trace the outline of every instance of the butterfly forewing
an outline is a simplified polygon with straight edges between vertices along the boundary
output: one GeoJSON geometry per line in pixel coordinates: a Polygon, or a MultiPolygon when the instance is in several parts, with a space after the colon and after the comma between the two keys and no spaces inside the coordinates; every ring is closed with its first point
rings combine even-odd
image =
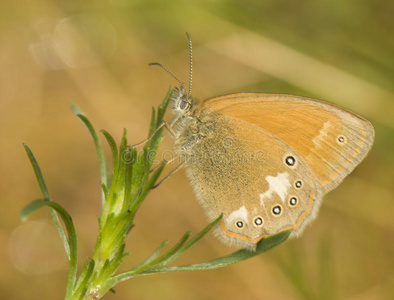
{"type": "Polygon", "coordinates": [[[372,125],[364,119],[339,107],[317,100],[295,96],[267,94],[254,94],[242,93],[207,99],[202,103],[202,107],[210,112],[241,120],[254,125],[272,134],[300,155],[312,170],[324,193],[336,187],[357,165],[366,155],[372,145],[374,134],[372,125]]]}

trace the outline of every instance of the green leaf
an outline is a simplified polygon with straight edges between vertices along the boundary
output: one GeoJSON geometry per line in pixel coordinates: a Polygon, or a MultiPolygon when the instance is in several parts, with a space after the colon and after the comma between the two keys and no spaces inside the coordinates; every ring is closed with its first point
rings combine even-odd
{"type": "Polygon", "coordinates": [[[85,297],[87,290],[87,286],[89,281],[93,274],[95,263],[93,259],[89,258],[85,263],[81,274],[76,285],[73,293],[73,297],[77,299],[82,299],[85,297]]]}
{"type": "MultiPolygon", "coordinates": [[[[132,204],[130,208],[131,214],[134,217],[143,200],[144,200],[146,196],[152,188],[153,187],[164,168],[166,164],[165,160],[161,164],[150,178],[148,182],[143,185],[141,190],[138,194],[138,198],[134,201],[133,200],[132,204]]],[[[146,169],[144,173],[148,172],[146,169]]]]}
{"type": "Polygon", "coordinates": [[[136,149],[130,148],[129,148],[126,153],[127,157],[129,158],[125,166],[125,175],[124,179],[125,193],[123,206],[122,210],[126,210],[131,206],[132,198],[132,188],[133,172],[133,168],[135,160],[137,156],[137,152],[136,149]]]}
{"type": "MultiPolygon", "coordinates": [[[[152,108],[151,120],[150,129],[149,127],[148,137],[149,137],[153,134],[157,127],[156,112],[155,108],[152,108]]],[[[149,141],[148,142],[149,144],[149,141]]]]}
{"type": "Polygon", "coordinates": [[[167,263],[166,264],[167,260],[169,263],[171,257],[175,256],[175,255],[184,245],[188,239],[190,235],[190,232],[186,232],[181,238],[175,246],[169,250],[166,254],[161,257],[160,257],[155,260],[154,260],[149,264],[146,267],[152,266],[157,264],[162,265],[166,265],[167,263]]]}
{"type": "MultiPolygon", "coordinates": [[[[48,190],[40,168],[37,161],[29,147],[24,143],[24,147],[31,163],[34,171],[42,193],[45,199],[52,201],[51,197],[48,190]]],[[[66,236],[64,231],[60,223],[60,221],[56,213],[53,209],[50,209],[51,214],[56,226],[62,241],[66,254],[68,260],[70,261],[70,252],[66,236]]],[[[30,212],[22,210],[21,217],[22,221],[26,220],[26,218],[29,213],[30,212]]]]}
{"type": "Polygon", "coordinates": [[[105,197],[106,200],[108,196],[108,191],[109,193],[108,189],[104,183],[101,183],[102,191],[104,193],[105,197]]]}
{"type": "MultiPolygon", "coordinates": [[[[102,133],[105,137],[110,147],[112,153],[113,163],[113,174],[117,174],[118,168],[118,162],[119,158],[118,149],[117,145],[113,137],[107,131],[103,130],[101,130],[102,133]]],[[[107,186],[109,186],[108,184],[107,186]]]]}
{"type": "Polygon", "coordinates": [[[30,161],[32,165],[39,185],[44,198],[49,199],[51,199],[51,197],[48,190],[44,179],[40,168],[32,152],[29,147],[25,144],[23,144],[24,147],[26,151],[30,161]]]}
{"type": "Polygon", "coordinates": [[[119,267],[121,263],[123,258],[128,255],[130,254],[128,253],[124,253],[126,243],[123,241],[117,252],[115,256],[110,263],[110,266],[106,269],[106,273],[110,275],[111,275],[116,272],[117,268],[119,267]]]}
{"type": "Polygon", "coordinates": [[[160,245],[144,262],[138,266],[136,268],[145,266],[152,262],[160,253],[168,243],[168,239],[161,244],[160,245]]]}
{"type": "Polygon", "coordinates": [[[161,264],[160,269],[163,269],[163,266],[168,264],[189,248],[206,234],[212,227],[216,225],[218,221],[222,218],[222,215],[212,222],[198,234],[192,239],[186,243],[190,233],[186,233],[174,247],[160,258],[156,258],[165,246],[167,245],[168,241],[163,242],[154,252],[150,257],[141,264],[137,266],[130,271],[114,276],[108,283],[107,289],[115,285],[120,282],[141,274],[146,274],[151,273],[150,270],[158,270],[155,268],[149,268],[159,264],[161,264]]]}
{"type": "Polygon", "coordinates": [[[75,286],[77,270],[77,241],[75,229],[71,217],[67,212],[62,206],[55,202],[44,199],[39,199],[34,201],[29,204],[22,210],[22,214],[24,218],[28,217],[31,213],[44,206],[48,206],[55,210],[59,214],[63,221],[65,225],[67,231],[68,237],[68,245],[70,250],[69,269],[68,279],[65,298],[68,299],[72,295],[73,289],[75,286]]]}
{"type": "MultiPolygon", "coordinates": [[[[142,274],[148,274],[168,272],[179,271],[189,271],[213,269],[226,266],[237,263],[255,256],[267,251],[280,244],[286,240],[290,234],[292,230],[285,231],[278,234],[262,240],[258,244],[255,251],[241,250],[229,255],[218,259],[203,263],[190,265],[169,267],[164,265],[166,265],[175,259],[194,244],[201,238],[214,226],[219,222],[222,216],[220,216],[205,228],[191,240],[189,242],[185,243],[187,236],[183,236],[178,244],[166,254],[162,257],[157,259],[149,259],[132,270],[115,276],[108,282],[108,286],[113,286],[120,282],[139,275],[142,274]],[[167,258],[163,260],[164,256],[167,258]],[[178,247],[179,244],[182,247],[178,247]]],[[[155,258],[165,245],[166,241],[150,256],[155,258]]]]}
{"type": "MultiPolygon", "coordinates": [[[[154,118],[155,114],[152,115],[152,121],[150,131],[150,135],[160,126],[163,124],[164,119],[164,115],[170,101],[172,92],[172,88],[170,88],[163,102],[159,107],[157,115],[157,119],[155,121],[154,118]]],[[[162,134],[163,128],[161,128],[152,138],[149,144],[150,150],[156,151],[160,142],[162,138],[162,134]]]]}
{"type": "Polygon", "coordinates": [[[207,226],[199,233],[196,235],[189,241],[176,253],[170,257],[165,261],[161,264],[164,266],[167,265],[181,255],[192,246],[196,243],[204,236],[215,226],[216,226],[218,222],[222,219],[222,213],[221,215],[207,226]]]}
{"type": "Polygon", "coordinates": [[[171,99],[172,91],[172,87],[170,87],[164,100],[160,106],[159,105],[157,120],[157,124],[161,124],[163,122],[164,116],[170,100],[171,99]]]}
{"type": "Polygon", "coordinates": [[[267,251],[280,244],[284,242],[288,237],[291,231],[288,230],[267,238],[259,242],[257,246],[256,251],[252,252],[253,251],[243,249],[236,252],[227,256],[207,262],[198,264],[188,265],[182,266],[166,267],[147,270],[151,273],[161,272],[180,271],[185,271],[202,270],[213,269],[230,265],[253,257],[267,251]]]}
{"type": "MultiPolygon", "coordinates": [[[[82,111],[76,105],[72,104],[71,103],[71,107],[74,113],[84,124],[88,130],[94,142],[98,156],[100,169],[101,178],[101,182],[105,183],[106,187],[110,185],[110,177],[108,165],[105,158],[104,152],[99,139],[95,130],[92,124],[91,123],[82,111]]],[[[102,202],[106,201],[105,200],[105,196],[103,194],[103,198],[102,202]]]]}
{"type": "Polygon", "coordinates": [[[120,194],[124,192],[125,165],[128,159],[126,155],[128,147],[127,142],[127,131],[128,130],[124,129],[122,139],[119,148],[118,152],[116,144],[112,137],[104,131],[103,133],[107,139],[108,143],[109,143],[113,153],[114,167],[112,178],[107,197],[106,202],[103,208],[101,219],[100,226],[103,227],[107,221],[109,215],[112,211],[115,205],[119,204],[117,200],[120,194]]]}

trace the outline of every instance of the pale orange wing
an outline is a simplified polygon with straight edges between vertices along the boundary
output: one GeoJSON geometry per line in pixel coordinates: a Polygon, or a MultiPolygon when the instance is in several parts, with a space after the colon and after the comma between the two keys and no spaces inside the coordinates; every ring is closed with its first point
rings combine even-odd
{"type": "Polygon", "coordinates": [[[374,137],[374,129],[368,121],[351,112],[337,106],[324,102],[312,99],[289,95],[241,93],[207,99],[202,104],[200,108],[245,121],[273,134],[295,150],[307,163],[313,171],[324,193],[336,187],[366,156],[372,145],[374,137]]]}

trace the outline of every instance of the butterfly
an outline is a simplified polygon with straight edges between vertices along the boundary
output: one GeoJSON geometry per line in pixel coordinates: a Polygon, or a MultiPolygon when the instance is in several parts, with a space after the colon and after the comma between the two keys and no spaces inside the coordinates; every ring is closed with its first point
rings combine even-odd
{"type": "MultiPolygon", "coordinates": [[[[260,240],[286,230],[292,229],[291,236],[299,236],[310,222],[316,218],[324,195],[339,185],[348,174],[365,158],[373,143],[375,130],[369,121],[343,108],[323,101],[292,95],[253,93],[238,93],[211,98],[200,102],[191,97],[191,74],[189,89],[162,65],[155,63],[163,68],[182,85],[172,92],[171,104],[175,117],[171,124],[175,134],[174,148],[184,161],[183,165],[194,189],[197,198],[211,222],[222,214],[224,215],[215,229],[216,234],[226,245],[254,250],[260,240]]],[[[192,68],[190,35],[188,33],[190,56],[190,73],[192,68]]]]}

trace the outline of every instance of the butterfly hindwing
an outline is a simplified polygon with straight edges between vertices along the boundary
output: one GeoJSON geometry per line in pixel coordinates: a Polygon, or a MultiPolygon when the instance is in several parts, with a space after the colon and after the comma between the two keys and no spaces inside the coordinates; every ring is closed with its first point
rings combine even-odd
{"type": "MultiPolygon", "coordinates": [[[[298,153],[272,134],[244,121],[221,115],[216,115],[210,126],[215,127],[214,131],[209,128],[199,127],[202,135],[206,129],[211,134],[194,143],[188,156],[187,165],[187,172],[196,191],[197,196],[212,220],[223,213],[223,217],[218,235],[227,243],[251,247],[261,239],[288,229],[292,229],[296,232],[300,232],[309,220],[308,216],[315,215],[320,203],[321,197],[319,187],[310,168],[298,153]]],[[[204,111],[199,115],[204,121],[204,111]]]]}

